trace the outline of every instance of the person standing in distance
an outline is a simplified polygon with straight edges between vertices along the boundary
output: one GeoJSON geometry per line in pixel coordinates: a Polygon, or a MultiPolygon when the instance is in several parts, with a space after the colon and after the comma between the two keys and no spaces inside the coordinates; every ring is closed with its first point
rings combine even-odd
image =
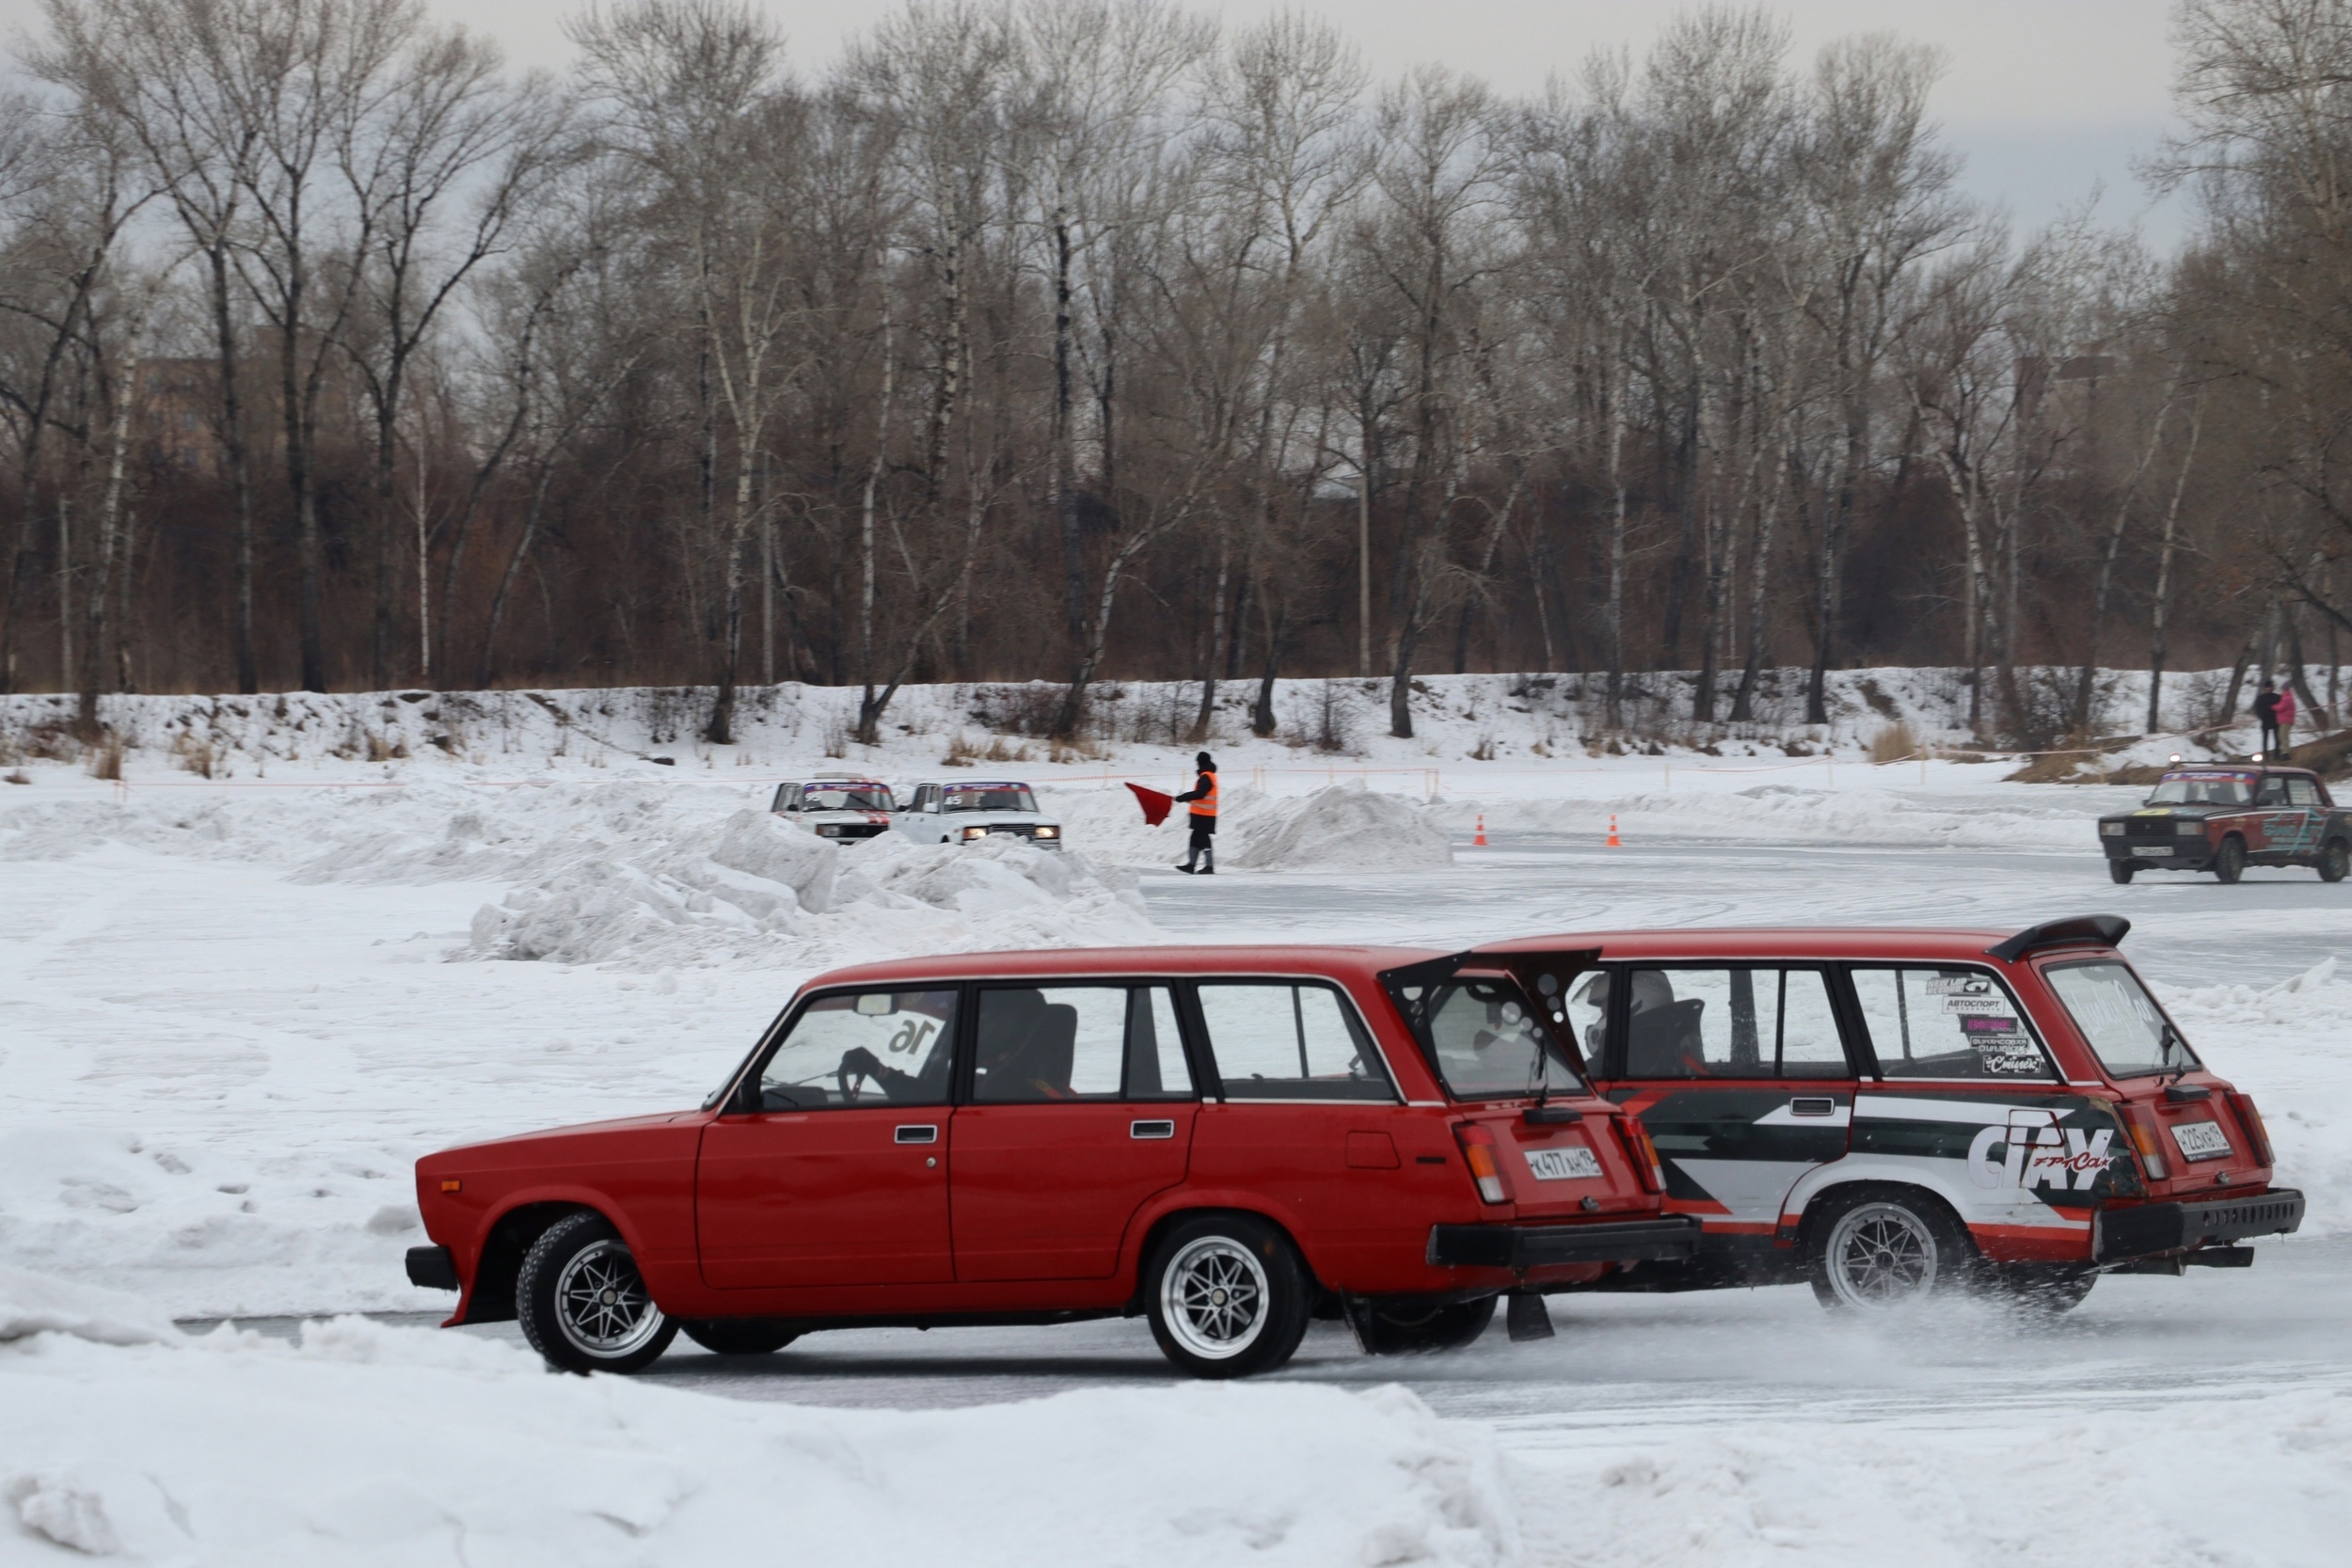
{"type": "Polygon", "coordinates": [[[2272,681],[2264,680],[2251,710],[2261,725],[2261,755],[2266,760],[2276,755],[2280,740],[2280,727],[2278,714],[2280,696],[2272,681]]]}
{"type": "Polygon", "coordinates": [[[1211,754],[1204,751],[1197,753],[1195,765],[1199,774],[1195,788],[1173,797],[1173,800],[1188,803],[1190,832],[1186,861],[1174,868],[1188,874],[1214,875],[1214,836],[1217,829],[1218,784],[1216,765],[1211,754]]]}
{"type": "Polygon", "coordinates": [[[2280,761],[2291,760],[2293,726],[2296,721],[2297,706],[2293,686],[2289,684],[2280,689],[2274,712],[2277,732],[2276,748],[2267,760],[2280,761]]]}

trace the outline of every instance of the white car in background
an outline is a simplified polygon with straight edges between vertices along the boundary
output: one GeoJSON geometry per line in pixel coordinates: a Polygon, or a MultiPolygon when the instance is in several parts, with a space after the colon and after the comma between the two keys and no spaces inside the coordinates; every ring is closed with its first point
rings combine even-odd
{"type": "Polygon", "coordinates": [[[864,840],[890,830],[896,803],[891,788],[883,783],[850,773],[820,773],[811,780],[780,784],[770,808],[784,822],[819,837],[834,840],[864,840]]]}
{"type": "Polygon", "coordinates": [[[1041,815],[1031,787],[1021,782],[952,781],[917,783],[913,788],[907,802],[893,817],[897,831],[923,844],[976,842],[994,835],[1025,838],[1042,849],[1062,848],[1061,826],[1041,815]]]}

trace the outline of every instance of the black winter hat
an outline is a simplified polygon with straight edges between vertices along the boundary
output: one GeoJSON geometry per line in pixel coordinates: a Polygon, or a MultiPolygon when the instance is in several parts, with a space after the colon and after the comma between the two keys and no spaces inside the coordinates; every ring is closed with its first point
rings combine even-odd
{"type": "Polygon", "coordinates": [[[1202,770],[1214,771],[1216,767],[1214,760],[1210,753],[1203,751],[1196,754],[1196,768],[1202,770]]]}

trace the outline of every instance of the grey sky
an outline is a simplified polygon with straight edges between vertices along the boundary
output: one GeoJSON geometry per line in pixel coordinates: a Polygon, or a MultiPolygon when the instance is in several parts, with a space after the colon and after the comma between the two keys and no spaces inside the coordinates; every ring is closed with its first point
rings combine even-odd
{"type": "MultiPolygon", "coordinates": [[[[2110,222],[2140,220],[2152,244],[2169,249],[2185,221],[2176,203],[2152,210],[2131,163],[2153,150],[2169,122],[2169,0],[1785,0],[1770,8],[1791,23],[1794,59],[1802,62],[1833,38],[1885,30],[1944,49],[1950,67],[1934,103],[1950,142],[1968,158],[1964,182],[1979,197],[2003,202],[2024,225],[2043,222],[2105,183],[2101,214],[2110,222]]],[[[1594,47],[1630,46],[1638,53],[1675,7],[1654,0],[1226,0],[1195,8],[1238,23],[1287,8],[1327,16],[1354,40],[1375,73],[1385,77],[1429,59],[1481,75],[1513,94],[1534,90],[1552,72],[1572,74],[1594,47]]],[[[560,67],[569,56],[559,24],[576,7],[541,0],[426,0],[435,12],[498,37],[517,62],[560,67]]],[[[898,7],[898,0],[763,0],[784,29],[800,70],[815,70],[834,57],[847,38],[898,7]]],[[[18,31],[38,19],[38,0],[0,0],[0,14],[18,31]]]]}

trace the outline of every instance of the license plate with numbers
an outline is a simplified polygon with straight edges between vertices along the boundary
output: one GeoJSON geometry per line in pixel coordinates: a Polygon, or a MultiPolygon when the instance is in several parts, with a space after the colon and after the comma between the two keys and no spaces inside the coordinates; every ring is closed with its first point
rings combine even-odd
{"type": "Polygon", "coordinates": [[[2233,1151],[2223,1131],[2213,1121],[2176,1123],[2172,1129],[2173,1139],[2185,1157],[2191,1162],[2229,1157],[2233,1151]]]}
{"type": "Polygon", "coordinates": [[[1526,1150],[1525,1157],[1534,1180],[1552,1180],[1599,1178],[1603,1174],[1597,1156],[1592,1149],[1583,1146],[1526,1150]]]}
{"type": "Polygon", "coordinates": [[[2172,853],[2171,846],[2139,846],[2134,847],[2132,851],[2135,856],[2143,857],[2167,857],[2172,853]]]}

